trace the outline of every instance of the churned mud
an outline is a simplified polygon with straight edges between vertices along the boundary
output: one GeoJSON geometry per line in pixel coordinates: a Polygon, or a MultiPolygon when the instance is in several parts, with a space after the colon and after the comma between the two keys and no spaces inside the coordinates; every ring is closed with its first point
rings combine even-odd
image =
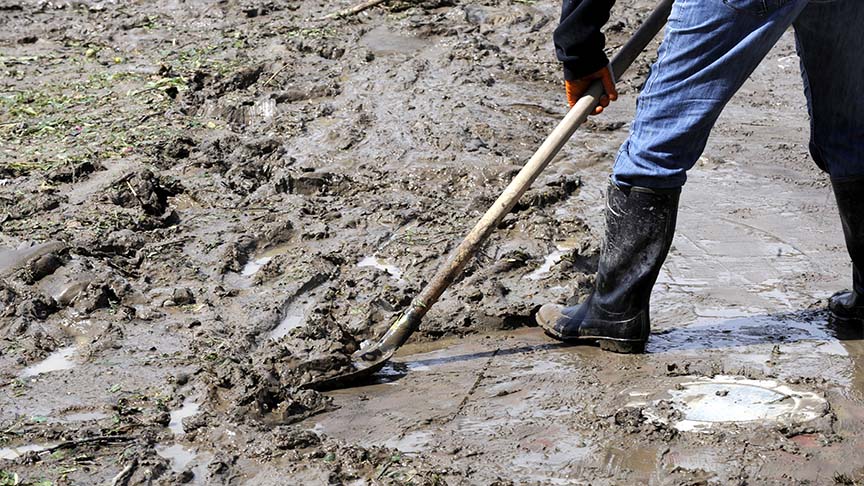
{"type": "MultiPolygon", "coordinates": [[[[544,301],[573,302],[590,292],[602,229],[603,197],[609,166],[625,134],[654,52],[647,52],[620,83],[621,101],[582,128],[521,201],[460,279],[429,313],[419,333],[382,373],[357,388],[321,393],[300,388],[312,379],[344,370],[353,351],[388,327],[566,111],[550,40],[560,6],[553,1],[471,2],[440,1],[390,2],[346,19],[323,19],[349,2],[267,1],[114,2],[1,0],[0,5],[0,437],[0,484],[858,484],[864,482],[862,328],[829,321],[824,309],[826,296],[848,284],[849,267],[827,180],[808,159],[806,114],[790,32],[730,105],[683,194],[679,231],[653,297],[654,330],[645,356],[609,355],[592,346],[559,346],[533,327],[533,314],[544,301]]],[[[619,0],[608,30],[610,51],[621,45],[653,6],[646,0],[619,0]]]]}

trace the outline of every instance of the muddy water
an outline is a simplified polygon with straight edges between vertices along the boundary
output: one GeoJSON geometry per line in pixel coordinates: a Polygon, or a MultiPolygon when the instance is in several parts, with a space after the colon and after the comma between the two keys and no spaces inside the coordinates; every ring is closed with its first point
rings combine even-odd
{"type": "Polygon", "coordinates": [[[34,377],[46,373],[74,368],[76,364],[73,358],[76,353],[77,346],[69,346],[57,350],[49,355],[43,360],[31,366],[24,369],[21,374],[22,377],[34,377]]]}
{"type": "Polygon", "coordinates": [[[199,411],[200,405],[192,399],[188,399],[183,402],[182,407],[170,413],[170,420],[168,427],[174,435],[181,435],[185,434],[185,430],[183,426],[183,420],[196,415],[199,411]]]}

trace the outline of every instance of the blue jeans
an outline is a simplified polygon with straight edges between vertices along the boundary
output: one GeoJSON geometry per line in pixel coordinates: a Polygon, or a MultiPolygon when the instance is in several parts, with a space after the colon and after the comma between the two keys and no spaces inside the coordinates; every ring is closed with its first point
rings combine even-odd
{"type": "Polygon", "coordinates": [[[864,16],[864,0],[676,0],[656,62],[637,102],[637,111],[630,135],[619,151],[613,170],[613,180],[620,186],[638,186],[659,189],[682,187],[686,180],[686,173],[702,154],[710,132],[724,107],[786,30],[794,25],[811,123],[810,151],[816,163],[834,179],[864,176],[864,16]]]}

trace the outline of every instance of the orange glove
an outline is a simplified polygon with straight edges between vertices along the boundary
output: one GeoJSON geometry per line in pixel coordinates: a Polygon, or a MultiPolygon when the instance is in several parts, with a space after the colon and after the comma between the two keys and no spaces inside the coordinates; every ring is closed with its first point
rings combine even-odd
{"type": "Polygon", "coordinates": [[[613,75],[611,71],[611,64],[593,73],[576,80],[569,81],[565,81],[565,89],[568,102],[571,108],[575,105],[578,100],[583,96],[590,86],[592,82],[599,79],[604,87],[605,92],[600,99],[600,103],[595,109],[594,114],[599,114],[603,112],[604,108],[609,106],[610,102],[617,100],[618,96],[613,75]]]}

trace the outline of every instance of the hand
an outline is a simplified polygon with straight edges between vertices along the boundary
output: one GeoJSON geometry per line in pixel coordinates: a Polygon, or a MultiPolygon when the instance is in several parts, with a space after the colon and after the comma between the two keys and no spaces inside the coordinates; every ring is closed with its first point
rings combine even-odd
{"type": "Polygon", "coordinates": [[[603,112],[604,108],[609,106],[610,102],[617,100],[618,94],[615,86],[615,82],[611,70],[611,64],[593,73],[576,80],[569,81],[565,81],[565,89],[568,102],[571,108],[575,105],[578,100],[583,96],[594,80],[601,80],[605,93],[601,96],[599,104],[594,111],[594,114],[599,114],[603,112]]]}

